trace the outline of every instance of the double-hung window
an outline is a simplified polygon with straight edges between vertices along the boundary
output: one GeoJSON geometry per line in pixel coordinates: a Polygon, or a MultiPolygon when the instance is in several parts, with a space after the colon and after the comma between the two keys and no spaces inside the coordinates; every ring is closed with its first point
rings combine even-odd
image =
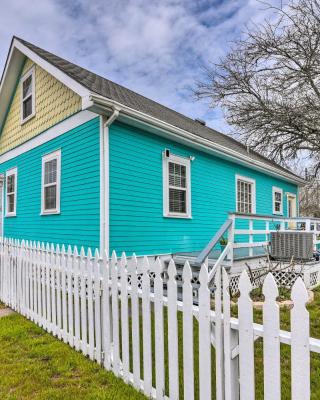
{"type": "Polygon", "coordinates": [[[283,214],[283,193],[282,189],[275,187],[272,188],[273,198],[273,214],[283,214]]]}
{"type": "Polygon", "coordinates": [[[190,170],[190,159],[173,155],[166,156],[164,151],[163,162],[163,175],[164,197],[163,201],[164,207],[164,217],[191,218],[191,193],[190,170]]]}
{"type": "Polygon", "coordinates": [[[60,190],[61,168],[61,151],[59,150],[44,156],[42,159],[42,214],[56,214],[60,213],[60,190]]]}
{"type": "Polygon", "coordinates": [[[35,115],[35,70],[33,66],[21,79],[21,124],[27,121],[35,115]]]}
{"type": "Polygon", "coordinates": [[[12,216],[16,216],[17,196],[17,168],[9,169],[6,173],[6,216],[8,217],[12,216]]]}
{"type": "Polygon", "coordinates": [[[255,180],[245,177],[237,175],[236,178],[236,211],[242,213],[251,214],[256,212],[256,205],[255,180]]]}

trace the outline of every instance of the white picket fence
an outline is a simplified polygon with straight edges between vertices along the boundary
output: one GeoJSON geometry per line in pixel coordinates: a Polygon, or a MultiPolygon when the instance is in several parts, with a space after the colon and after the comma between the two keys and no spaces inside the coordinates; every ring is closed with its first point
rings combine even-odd
{"type": "Polygon", "coordinates": [[[263,339],[264,399],[269,400],[280,400],[281,384],[280,373],[281,369],[280,342],[291,346],[291,388],[293,400],[306,400],[310,398],[310,352],[320,353],[320,340],[309,337],[309,315],[305,307],[308,296],[302,280],[298,278],[292,290],[291,332],[280,330],[279,309],[276,300],[278,289],[271,274],[264,281],[265,301],[263,311],[263,324],[254,324],[252,302],[249,295],[252,288],[248,275],[244,271],[239,283],[241,293],[238,304],[238,318],[231,318],[228,274],[216,264],[215,283],[217,288],[213,300],[208,287],[210,278],[206,264],[201,266],[198,305],[193,305],[192,271],[187,261],[183,268],[183,301],[177,301],[177,271],[172,259],[167,267],[158,259],[151,263],[145,257],[140,264],[134,255],[129,261],[124,254],[119,260],[114,253],[111,258],[81,251],[62,248],[12,240],[0,241],[0,299],[5,303],[56,336],[99,363],[150,397],[157,399],[200,399],[253,400],[255,396],[255,374],[254,343],[257,338],[263,339]],[[212,387],[212,374],[215,374],[216,386],[212,387]],[[212,345],[214,349],[214,364],[211,355],[212,345]],[[195,332],[200,340],[195,343],[195,332]]]}

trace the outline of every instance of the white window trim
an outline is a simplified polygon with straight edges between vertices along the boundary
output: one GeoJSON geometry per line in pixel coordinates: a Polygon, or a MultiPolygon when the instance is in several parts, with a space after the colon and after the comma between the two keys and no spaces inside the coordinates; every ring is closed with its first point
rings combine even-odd
{"type": "Polygon", "coordinates": [[[35,116],[36,112],[35,105],[36,107],[35,96],[35,66],[33,66],[22,76],[20,84],[21,91],[20,108],[21,125],[23,124],[35,116]],[[32,112],[28,117],[24,118],[23,117],[23,100],[25,100],[23,97],[23,84],[26,79],[30,77],[31,75],[32,77],[32,94],[31,92],[32,100],[32,112]]]}
{"type": "Polygon", "coordinates": [[[273,186],[272,189],[272,194],[273,210],[273,214],[282,215],[283,215],[283,190],[281,188],[273,186]],[[276,211],[275,208],[275,193],[281,193],[281,200],[280,211],[276,211]]]}
{"type": "Polygon", "coordinates": [[[287,203],[287,215],[289,218],[289,198],[291,198],[295,200],[296,208],[296,217],[300,216],[299,215],[299,201],[297,204],[297,195],[295,193],[287,192],[286,191],[287,203]]]}
{"type": "Polygon", "coordinates": [[[256,183],[255,179],[254,179],[244,176],[237,174],[236,173],[235,180],[235,189],[236,199],[235,208],[237,213],[238,211],[238,193],[237,186],[238,180],[241,180],[252,184],[252,213],[250,214],[256,214],[256,183]]]}
{"type": "Polygon", "coordinates": [[[177,156],[172,154],[168,157],[165,156],[165,152],[163,152],[163,216],[170,218],[192,218],[191,209],[191,185],[190,164],[191,160],[188,158],[177,156]],[[180,164],[186,167],[186,203],[187,201],[186,207],[187,213],[174,213],[169,211],[169,162],[180,164]]]}
{"type": "Polygon", "coordinates": [[[11,169],[6,171],[5,189],[6,197],[6,211],[5,213],[6,217],[15,217],[17,214],[17,177],[18,173],[17,168],[13,168],[11,169]],[[7,180],[9,176],[11,176],[14,175],[15,177],[14,197],[14,210],[13,212],[9,212],[8,209],[8,201],[7,184],[7,180]]]}
{"type": "MultiPolygon", "coordinates": [[[[60,214],[60,207],[61,185],[61,150],[56,150],[58,151],[53,152],[42,157],[42,170],[41,197],[41,215],[45,215],[60,214]],[[44,182],[45,178],[45,163],[52,160],[57,158],[57,179],[56,183],[57,187],[56,194],[57,194],[56,203],[56,207],[55,209],[45,210],[44,206],[45,204],[45,190],[44,190],[46,186],[44,182]]],[[[49,186],[52,185],[51,183],[49,186]]]]}

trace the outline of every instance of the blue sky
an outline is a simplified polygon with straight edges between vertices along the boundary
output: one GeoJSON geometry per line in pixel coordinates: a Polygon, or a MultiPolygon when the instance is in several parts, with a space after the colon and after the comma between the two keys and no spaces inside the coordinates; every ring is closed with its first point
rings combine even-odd
{"type": "MultiPolygon", "coordinates": [[[[222,109],[209,109],[208,102],[195,102],[189,89],[203,75],[203,66],[207,66],[224,55],[230,47],[231,42],[240,36],[246,25],[262,21],[267,16],[263,5],[255,0],[91,0],[34,0],[27,5],[26,0],[3,0],[0,17],[0,67],[2,71],[12,35],[16,35],[59,55],[193,118],[198,117],[206,120],[208,125],[226,133],[230,132],[230,127],[225,124],[222,109]]],[[[279,5],[281,0],[272,0],[273,3],[279,5]]]]}

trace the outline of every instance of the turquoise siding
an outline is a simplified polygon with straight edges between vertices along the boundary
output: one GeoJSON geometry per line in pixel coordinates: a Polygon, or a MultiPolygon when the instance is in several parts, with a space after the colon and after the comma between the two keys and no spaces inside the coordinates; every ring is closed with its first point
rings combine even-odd
{"type": "Polygon", "coordinates": [[[100,161],[99,138],[99,118],[96,118],[44,144],[0,165],[0,172],[4,174],[7,169],[18,167],[17,208],[17,217],[4,217],[4,233],[6,237],[74,245],[94,248],[99,247],[100,217],[100,161]],[[41,180],[42,156],[61,148],[61,214],[41,216],[41,180]]]}
{"type": "MultiPolygon", "coordinates": [[[[109,141],[110,147],[110,249],[118,252],[125,251],[129,253],[135,252],[139,254],[157,254],[184,251],[193,251],[202,249],[226,219],[228,211],[235,211],[235,175],[240,174],[256,180],[256,212],[263,214],[272,214],[272,186],[282,187],[283,192],[297,192],[297,186],[256,171],[182,145],[155,135],[117,123],[111,125],[109,141]],[[173,154],[185,156],[194,156],[195,160],[191,162],[192,219],[163,218],[162,150],[169,148],[173,154]]],[[[284,214],[287,214],[286,196],[284,196],[284,214]]]]}

